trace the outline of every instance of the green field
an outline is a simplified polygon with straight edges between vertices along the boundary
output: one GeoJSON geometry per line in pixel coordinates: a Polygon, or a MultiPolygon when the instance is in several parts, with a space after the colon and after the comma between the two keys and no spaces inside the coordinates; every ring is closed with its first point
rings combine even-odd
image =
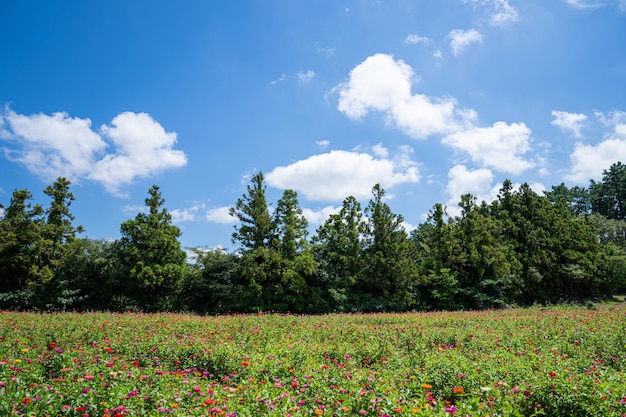
{"type": "Polygon", "coordinates": [[[125,416],[410,416],[625,416],[626,412],[626,310],[625,304],[604,304],[595,309],[576,307],[513,309],[499,311],[305,316],[267,314],[208,317],[173,314],[74,314],[0,313],[0,415],[120,417],[125,416]]]}

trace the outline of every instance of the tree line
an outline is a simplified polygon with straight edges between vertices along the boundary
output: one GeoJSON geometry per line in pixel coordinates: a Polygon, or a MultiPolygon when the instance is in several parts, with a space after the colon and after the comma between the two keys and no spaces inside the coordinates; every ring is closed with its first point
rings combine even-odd
{"type": "Polygon", "coordinates": [[[70,209],[73,199],[70,180],[59,178],[43,192],[50,197],[49,208],[33,203],[29,190],[15,190],[0,219],[0,309],[147,311],[171,310],[196,312],[202,314],[267,311],[305,313],[479,309],[604,299],[626,289],[626,166],[619,161],[603,172],[602,181],[590,181],[589,187],[557,185],[539,196],[526,183],[515,189],[507,179],[493,202],[479,202],[471,193],[461,196],[459,215],[449,216],[444,205],[435,203],[422,224],[407,234],[402,215],[394,213],[385,201],[385,191],[378,183],[372,187],[372,197],[364,208],[355,197],[346,197],[339,212],[331,215],[309,238],[309,227],[294,190],[286,190],[271,211],[262,172],[256,174],[229,212],[237,221],[232,238],[237,250],[192,248],[193,258],[189,258],[179,242],[181,231],[173,223],[158,186],[152,186],[145,201],[146,209],[120,225],[120,239],[110,241],[79,238],[84,228],[75,225],[70,209]]]}

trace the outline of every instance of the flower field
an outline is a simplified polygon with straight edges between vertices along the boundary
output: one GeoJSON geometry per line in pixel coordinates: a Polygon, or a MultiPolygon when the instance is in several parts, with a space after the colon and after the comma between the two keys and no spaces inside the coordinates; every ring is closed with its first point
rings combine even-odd
{"type": "Polygon", "coordinates": [[[266,314],[207,317],[171,314],[48,314],[0,312],[0,415],[114,417],[137,416],[606,416],[626,416],[626,307],[603,305],[595,311],[582,308],[514,309],[502,311],[304,316],[266,314]]]}

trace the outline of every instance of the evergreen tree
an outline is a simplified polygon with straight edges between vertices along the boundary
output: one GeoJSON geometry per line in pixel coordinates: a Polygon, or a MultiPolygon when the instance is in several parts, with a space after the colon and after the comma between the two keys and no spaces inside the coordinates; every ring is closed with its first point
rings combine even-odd
{"type": "Polygon", "coordinates": [[[292,190],[285,190],[278,202],[274,216],[274,221],[276,237],[275,241],[280,258],[276,289],[278,293],[275,305],[278,310],[286,309],[293,312],[302,313],[309,310],[309,293],[314,285],[313,278],[317,265],[314,260],[306,239],[308,232],[308,223],[300,207],[296,192],[292,190]]]}
{"type": "Polygon", "coordinates": [[[417,271],[406,232],[402,224],[404,220],[402,216],[392,212],[390,207],[384,201],[385,192],[379,183],[372,188],[373,197],[370,201],[365,211],[368,220],[365,237],[365,257],[364,261],[365,271],[364,278],[357,284],[364,297],[363,304],[366,310],[405,310],[414,306],[416,301],[417,271]]]}
{"type": "Polygon", "coordinates": [[[265,194],[264,173],[260,172],[251,179],[251,184],[247,186],[247,193],[237,200],[235,206],[230,208],[230,215],[234,217],[240,222],[232,236],[233,243],[237,243],[245,250],[252,250],[260,248],[269,248],[275,236],[275,227],[270,215],[265,194]]]}
{"type": "Polygon", "coordinates": [[[461,198],[460,206],[461,214],[455,221],[452,228],[454,237],[450,242],[452,248],[452,261],[449,266],[459,280],[459,293],[462,297],[461,303],[467,308],[480,309],[486,308],[503,307],[520,292],[520,284],[516,278],[519,274],[520,265],[516,258],[512,247],[502,236],[501,223],[490,214],[488,210],[481,209],[477,206],[475,197],[469,194],[465,194],[461,198]]]}
{"type": "Polygon", "coordinates": [[[596,182],[592,180],[589,189],[592,209],[594,213],[597,213],[611,219],[626,220],[626,165],[620,162],[616,162],[607,170],[603,170],[603,177],[601,182],[596,182]]]}
{"type": "Polygon", "coordinates": [[[182,284],[177,308],[202,314],[213,313],[225,313],[231,311],[245,311],[247,306],[241,304],[241,295],[243,290],[238,279],[239,263],[236,254],[228,253],[221,249],[204,250],[196,247],[193,251],[195,255],[195,262],[186,273],[182,284]]]}
{"type": "Polygon", "coordinates": [[[274,309],[277,295],[282,291],[277,272],[281,268],[282,259],[277,248],[279,242],[277,237],[276,224],[271,217],[265,193],[264,173],[260,172],[251,178],[251,182],[247,187],[247,193],[242,196],[230,210],[230,215],[236,218],[240,224],[235,226],[235,231],[232,236],[233,243],[239,244],[240,255],[241,277],[244,283],[244,290],[242,298],[249,311],[274,309]]]}
{"type": "Polygon", "coordinates": [[[38,285],[43,280],[50,279],[51,271],[47,268],[42,270],[40,244],[43,222],[42,218],[43,210],[41,206],[31,204],[32,196],[28,190],[24,189],[14,191],[9,205],[4,211],[3,216],[0,221],[0,308],[26,308],[32,300],[33,291],[28,289],[38,285]]]}
{"type": "Polygon", "coordinates": [[[77,233],[83,233],[83,226],[73,226],[74,215],[70,212],[70,207],[75,198],[70,191],[71,182],[67,178],[59,177],[53,184],[46,187],[44,193],[51,198],[50,205],[45,213],[46,221],[43,230],[43,238],[41,242],[41,250],[43,254],[44,268],[50,269],[50,278],[43,281],[43,286],[39,291],[41,296],[38,302],[47,309],[64,308],[67,304],[66,300],[70,295],[79,293],[81,289],[68,287],[69,282],[58,278],[58,269],[70,246],[76,238],[77,233]],[[61,299],[60,303],[56,302],[61,299]]]}
{"type": "Polygon", "coordinates": [[[423,309],[448,310],[455,310],[463,307],[462,302],[457,295],[459,291],[459,281],[456,276],[457,272],[452,271],[453,249],[452,241],[453,237],[452,225],[446,221],[447,215],[446,208],[440,203],[436,203],[427,215],[427,220],[411,233],[411,241],[415,249],[415,258],[420,276],[418,306],[423,309]]]}
{"type": "Polygon", "coordinates": [[[148,310],[170,308],[174,295],[178,288],[186,268],[186,253],[182,250],[178,239],[182,233],[177,226],[171,224],[171,215],[163,206],[165,201],[161,196],[158,186],[154,185],[148,191],[149,197],[144,200],[149,213],[138,213],[135,219],[123,222],[120,227],[121,235],[117,249],[119,271],[123,274],[120,279],[128,277],[127,285],[124,292],[128,295],[137,303],[137,307],[148,310]]]}
{"type": "Polygon", "coordinates": [[[342,207],[339,213],[330,215],[324,224],[317,229],[316,235],[313,239],[315,258],[320,265],[321,270],[319,275],[318,284],[321,289],[322,297],[328,300],[328,308],[337,311],[344,311],[353,309],[359,297],[355,292],[355,284],[361,280],[363,272],[363,238],[365,230],[365,223],[362,219],[363,215],[360,203],[351,195],[343,201],[342,207]]]}

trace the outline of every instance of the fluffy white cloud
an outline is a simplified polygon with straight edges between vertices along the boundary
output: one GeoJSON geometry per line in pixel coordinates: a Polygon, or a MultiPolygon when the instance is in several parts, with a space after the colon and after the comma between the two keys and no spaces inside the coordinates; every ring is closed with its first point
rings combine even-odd
{"type": "Polygon", "coordinates": [[[569,174],[565,176],[567,180],[582,184],[586,184],[590,179],[601,180],[603,170],[607,169],[614,163],[618,161],[626,161],[626,138],[617,138],[607,139],[594,146],[577,143],[573,152],[570,156],[572,165],[569,174]]]}
{"type": "Polygon", "coordinates": [[[235,218],[229,214],[230,206],[223,206],[225,207],[220,207],[209,209],[206,213],[206,219],[212,222],[223,224],[232,224],[237,222],[236,218],[235,218]]]}
{"type": "Polygon", "coordinates": [[[324,223],[330,216],[330,215],[338,213],[341,209],[341,207],[327,206],[326,207],[315,209],[315,210],[307,208],[302,209],[304,217],[306,218],[310,225],[320,225],[324,223]]]}
{"type": "Polygon", "coordinates": [[[172,149],[177,141],[176,133],[168,132],[148,114],[125,112],[115,117],[112,121],[110,126],[103,125],[100,130],[103,135],[111,139],[116,148],[116,153],[107,155],[97,162],[89,178],[101,182],[105,189],[117,195],[121,186],[131,183],[137,177],[146,177],[161,171],[186,165],[187,159],[183,151],[172,149]]]}
{"type": "MultiPolygon", "coordinates": [[[[456,165],[449,171],[448,176],[449,181],[445,191],[450,197],[447,206],[448,215],[453,216],[458,216],[462,213],[458,204],[463,194],[471,194],[476,197],[477,204],[481,204],[483,200],[489,203],[497,199],[499,193],[503,183],[492,184],[495,177],[489,169],[481,168],[482,169],[471,170],[462,165],[456,165]]],[[[529,184],[530,188],[537,194],[542,195],[545,188],[544,184],[535,182],[529,184]]],[[[521,184],[517,183],[512,186],[514,191],[518,191],[521,184]]]]}
{"type": "Polygon", "coordinates": [[[98,134],[91,129],[91,119],[72,118],[65,112],[54,113],[50,116],[43,114],[38,114],[29,116],[18,114],[10,110],[3,116],[6,121],[5,139],[11,139],[20,145],[20,149],[8,151],[8,155],[10,159],[24,164],[32,172],[48,180],[63,176],[75,181],[88,174],[98,154],[105,149],[107,145],[98,134]]]}
{"type": "Polygon", "coordinates": [[[604,140],[594,145],[587,145],[579,142],[570,156],[571,165],[570,170],[565,179],[585,185],[590,179],[601,180],[603,170],[607,169],[614,163],[618,161],[626,161],[626,112],[618,111],[609,113],[608,117],[601,113],[596,113],[596,116],[601,123],[612,129],[606,136],[604,140]]]}
{"type": "Polygon", "coordinates": [[[450,42],[450,46],[454,55],[458,55],[468,46],[473,43],[482,43],[483,38],[481,33],[475,29],[466,30],[457,29],[450,31],[446,37],[450,42]]]}
{"type": "Polygon", "coordinates": [[[492,184],[494,176],[491,170],[484,168],[473,170],[469,170],[465,165],[455,165],[448,173],[448,183],[446,187],[446,192],[450,197],[447,203],[447,211],[449,216],[457,216],[462,213],[458,205],[463,194],[471,194],[476,197],[478,203],[485,201],[489,202],[494,200],[497,196],[498,191],[500,187],[498,185],[494,186],[492,184]]]}
{"type": "Polygon", "coordinates": [[[587,120],[587,116],[583,114],[577,113],[572,113],[561,111],[553,110],[551,113],[554,119],[551,124],[558,127],[562,130],[571,132],[575,137],[579,138],[583,137],[582,136],[581,130],[585,121],[587,120]]]}
{"type": "Polygon", "coordinates": [[[458,109],[456,100],[449,98],[437,98],[411,92],[411,85],[414,80],[414,74],[412,68],[401,60],[396,61],[391,55],[377,54],[369,57],[351,71],[349,81],[337,87],[339,94],[338,109],[351,119],[360,120],[370,111],[378,111],[384,114],[388,123],[394,125],[408,135],[420,139],[436,134],[449,133],[467,127],[476,116],[472,110],[458,109]]]}
{"type": "Polygon", "coordinates": [[[465,165],[455,165],[448,173],[448,183],[446,187],[446,192],[456,204],[460,201],[460,195],[471,193],[476,196],[483,195],[491,189],[494,176],[490,169],[484,168],[473,170],[469,170],[465,165]]]}
{"type": "Polygon", "coordinates": [[[530,162],[520,157],[529,150],[529,138],[532,131],[523,123],[516,123],[508,124],[504,122],[496,122],[490,127],[477,127],[464,131],[454,133],[442,139],[442,143],[468,153],[474,162],[504,172],[518,174],[534,165],[530,162]]]}
{"type": "Polygon", "coordinates": [[[370,197],[372,186],[379,182],[383,188],[391,188],[396,185],[407,183],[415,183],[419,181],[419,176],[417,164],[411,160],[408,148],[400,148],[398,154],[393,158],[377,158],[367,153],[336,150],[313,156],[284,167],[277,167],[266,175],[266,182],[273,187],[283,189],[293,189],[297,191],[309,200],[320,201],[342,201],[349,196],[353,196],[359,199],[370,197]]]}
{"type": "Polygon", "coordinates": [[[191,209],[175,209],[170,211],[170,214],[172,218],[172,222],[174,223],[178,223],[195,220],[195,211],[191,209]]]}
{"type": "Polygon", "coordinates": [[[107,191],[118,194],[120,187],[131,182],[137,177],[145,177],[170,168],[180,167],[188,163],[185,154],[181,151],[172,149],[177,140],[176,134],[165,132],[164,128],[147,114],[126,112],[115,117],[110,126],[102,126],[98,134],[92,128],[90,119],[71,118],[67,113],[61,112],[50,115],[39,114],[27,116],[8,110],[4,116],[6,125],[5,138],[16,144],[17,148],[5,151],[10,159],[23,164],[32,172],[50,180],[62,175],[74,181],[89,179],[100,182],[107,191]],[[112,153],[103,155],[109,146],[103,137],[109,138],[114,148],[112,153]]]}

